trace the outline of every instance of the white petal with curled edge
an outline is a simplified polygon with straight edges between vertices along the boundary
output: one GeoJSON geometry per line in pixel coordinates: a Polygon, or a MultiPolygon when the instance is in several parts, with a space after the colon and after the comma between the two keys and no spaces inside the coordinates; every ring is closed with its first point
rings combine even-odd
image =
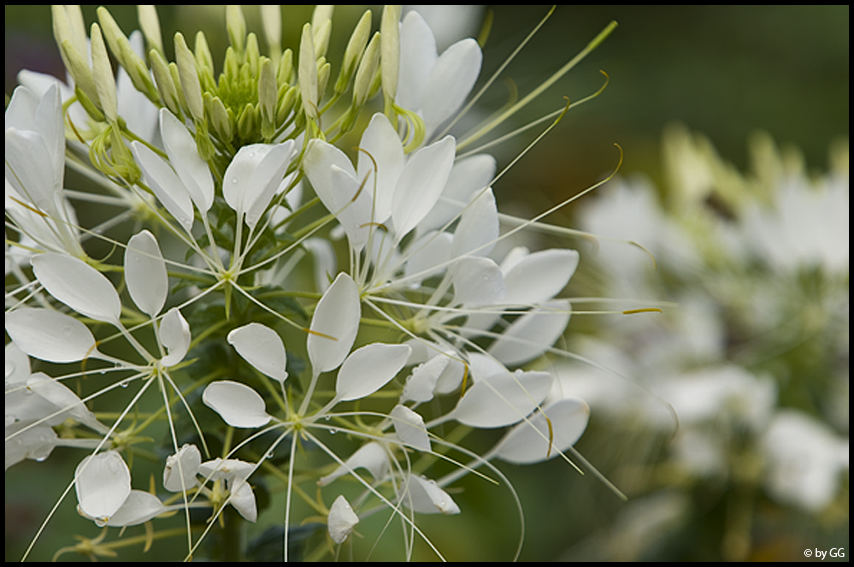
{"type": "Polygon", "coordinates": [[[295,145],[293,140],[289,140],[284,143],[270,146],[266,154],[253,172],[245,198],[246,214],[246,221],[247,225],[254,228],[271,201],[284,177],[286,171],[291,162],[295,145]]]}
{"type": "Polygon", "coordinates": [[[247,478],[253,471],[256,468],[254,464],[236,459],[226,459],[217,458],[201,463],[198,472],[207,479],[215,480],[219,480],[231,478],[247,478]]]}
{"type": "Polygon", "coordinates": [[[192,227],[194,218],[193,205],[189,193],[177,175],[168,163],[146,146],[134,140],[130,145],[137,163],[140,167],[143,177],[160,202],[188,233],[192,227]]]}
{"type": "Polygon", "coordinates": [[[257,519],[257,509],[256,500],[252,489],[248,482],[244,479],[236,476],[228,481],[229,487],[231,494],[229,502],[245,520],[255,523],[257,519]]]}
{"type": "Polygon", "coordinates": [[[214,200],[214,184],[210,169],[198,153],[196,142],[188,130],[169,110],[162,108],[159,115],[160,130],[166,152],[169,157],[169,162],[175,167],[175,171],[197,209],[203,214],[209,210],[214,200]]]}
{"type": "Polygon", "coordinates": [[[250,186],[253,176],[270,149],[270,145],[260,144],[251,144],[240,148],[227,167],[223,177],[223,195],[227,204],[240,216],[246,212],[251,201],[249,191],[255,192],[263,189],[250,186]]]}
{"type": "Polygon", "coordinates": [[[506,365],[515,365],[524,363],[543,354],[557,339],[564,331],[569,321],[571,308],[569,302],[564,300],[557,300],[541,304],[540,308],[527,313],[514,321],[490,347],[487,352],[506,365]]]}
{"type": "Polygon", "coordinates": [[[320,486],[325,486],[336,479],[360,468],[364,468],[368,470],[375,480],[381,480],[385,478],[389,469],[389,461],[387,452],[379,443],[372,441],[361,447],[348,458],[345,462],[346,466],[341,465],[332,473],[321,478],[316,482],[320,486]]]}
{"type": "Polygon", "coordinates": [[[177,308],[172,308],[165,314],[161,320],[158,332],[158,337],[161,343],[167,351],[169,353],[161,359],[161,363],[167,367],[172,366],[182,361],[188,350],[191,340],[191,334],[189,326],[187,322],[177,308]]]}
{"type": "Polygon", "coordinates": [[[360,143],[357,162],[357,178],[360,182],[367,178],[364,190],[374,195],[374,221],[382,223],[391,215],[394,191],[404,165],[404,152],[400,138],[384,114],[375,113],[363,134],[360,143]]]}
{"type": "Polygon", "coordinates": [[[494,177],[497,165],[495,158],[487,154],[477,154],[455,162],[445,187],[439,200],[431,211],[418,226],[419,233],[440,228],[456,217],[459,212],[482,190],[488,187],[494,177]]]}
{"type": "Polygon", "coordinates": [[[336,278],[322,296],[313,315],[307,340],[308,355],[313,369],[316,374],[337,368],[347,356],[358,332],[361,310],[358,288],[350,276],[342,272],[336,278]]]}
{"type": "Polygon", "coordinates": [[[129,293],[134,302],[140,309],[151,317],[155,317],[163,309],[168,293],[168,281],[167,270],[156,238],[147,230],[143,230],[129,239],[127,245],[124,259],[125,277],[129,293]]]}
{"type": "Polygon", "coordinates": [[[466,255],[485,256],[491,251],[498,236],[499,232],[498,213],[494,196],[491,188],[488,188],[471,203],[462,214],[453,238],[453,256],[458,257],[466,255]]]}
{"type": "Polygon", "coordinates": [[[51,362],[77,362],[96,353],[96,342],[91,332],[83,323],[69,316],[50,309],[22,307],[5,314],[5,329],[18,347],[30,356],[51,362]]]}
{"type": "Polygon", "coordinates": [[[352,508],[343,495],[339,495],[334,501],[329,511],[327,524],[329,534],[333,541],[337,544],[343,543],[347,538],[359,520],[352,508]]]}
{"type": "Polygon", "coordinates": [[[4,445],[5,453],[5,470],[25,459],[43,460],[48,457],[58,442],[58,437],[50,425],[44,424],[29,427],[30,423],[24,422],[6,424],[5,431],[6,438],[15,433],[15,436],[5,441],[4,445]],[[18,434],[18,432],[25,427],[30,428],[18,434]]]}
{"type": "Polygon", "coordinates": [[[411,352],[410,346],[406,345],[374,343],[360,348],[353,352],[344,362],[339,371],[336,386],[336,396],[339,400],[348,401],[364,398],[385,386],[404,366],[411,352]]]}
{"type": "MultiPolygon", "coordinates": [[[[464,364],[458,360],[449,357],[447,365],[438,378],[436,382],[435,393],[442,394],[446,394],[455,391],[461,384],[467,370],[464,364]]],[[[451,356],[459,356],[455,354],[451,356]]]]}
{"type": "Polygon", "coordinates": [[[327,209],[333,212],[341,206],[341,199],[337,196],[330,172],[333,165],[347,172],[356,178],[357,174],[348,157],[337,147],[319,139],[312,139],[309,143],[303,158],[302,166],[317,195],[327,209]]]}
{"type": "Polygon", "coordinates": [[[449,135],[436,142],[420,149],[410,156],[401,174],[393,196],[392,207],[392,217],[397,239],[401,239],[417,225],[430,211],[437,202],[448,179],[453,163],[456,147],[454,138],[449,135]]]}
{"type": "Polygon", "coordinates": [[[285,347],[279,335],[272,329],[262,324],[256,323],[250,323],[242,327],[232,330],[227,337],[228,343],[232,345],[243,358],[262,373],[282,383],[284,382],[288,375],[285,369],[287,361],[285,347]]]}
{"type": "Polygon", "coordinates": [[[425,402],[431,400],[434,396],[434,391],[439,378],[446,368],[451,360],[450,358],[442,354],[437,354],[425,362],[415,367],[406,382],[404,386],[401,398],[402,401],[410,400],[420,402],[425,402]]]}
{"type": "Polygon", "coordinates": [[[131,484],[130,471],[117,451],[107,451],[84,459],[77,467],[75,473],[75,487],[80,511],[90,518],[106,521],[121,508],[131,491],[131,484]]]}
{"type": "Polygon", "coordinates": [[[520,423],[510,430],[496,446],[495,456],[505,461],[517,464],[530,464],[546,460],[553,457],[569,448],[581,437],[588,423],[590,410],[587,404],[581,400],[572,398],[565,398],[545,407],[528,421],[520,423]]]}
{"type": "Polygon", "coordinates": [[[110,281],[98,271],[81,260],[70,256],[54,253],[47,253],[32,257],[31,262],[35,276],[51,295],[84,316],[101,321],[114,323],[118,321],[121,311],[121,304],[118,294],[110,281]]]}
{"type": "Polygon", "coordinates": [[[552,376],[545,372],[517,372],[499,374],[477,382],[465,393],[456,407],[451,413],[452,417],[466,425],[482,428],[492,428],[505,426],[518,422],[533,411],[547,397],[553,382],[552,376]]]}
{"type": "Polygon", "coordinates": [[[429,452],[431,448],[429,439],[423,418],[419,414],[408,408],[402,405],[397,405],[389,414],[392,420],[396,435],[401,442],[420,451],[429,452]]]}
{"type": "Polygon", "coordinates": [[[79,397],[70,389],[60,382],[41,372],[37,372],[29,377],[27,381],[27,388],[35,394],[46,400],[56,408],[52,411],[65,410],[58,416],[71,417],[96,431],[106,433],[109,429],[98,421],[93,413],[87,408],[79,397]]]}
{"type": "Polygon", "coordinates": [[[559,249],[552,249],[533,253],[517,262],[509,269],[504,272],[504,277],[506,292],[503,302],[507,304],[518,304],[525,305],[536,304],[551,299],[563,289],[577,268],[579,260],[579,253],[573,250],[559,249]]]}
{"type": "Polygon", "coordinates": [[[260,427],[268,423],[272,418],[265,410],[265,403],[262,397],[254,390],[244,384],[232,381],[225,380],[214,382],[208,385],[203,394],[203,402],[221,416],[225,422],[234,427],[245,428],[253,428],[260,427]]]}
{"type": "Polygon", "coordinates": [[[336,217],[345,231],[352,249],[359,251],[365,246],[371,233],[375,228],[372,223],[373,205],[371,189],[341,168],[333,164],[330,168],[330,173],[336,192],[337,205],[331,211],[336,217]]]}
{"type": "Polygon", "coordinates": [[[405,486],[407,490],[402,497],[403,503],[416,513],[433,514],[441,513],[450,515],[460,513],[460,509],[453,500],[435,481],[416,475],[410,474],[405,486]]]}
{"type": "Polygon", "coordinates": [[[452,277],[454,288],[454,303],[473,307],[497,303],[504,295],[504,285],[503,276],[498,265],[492,259],[473,256],[460,258],[453,265],[452,277]]]}
{"type": "Polygon", "coordinates": [[[165,488],[171,492],[179,492],[190,489],[198,484],[196,475],[199,471],[201,463],[201,453],[195,445],[184,444],[178,452],[168,457],[167,458],[163,476],[163,484],[165,488]]]}
{"type": "Polygon", "coordinates": [[[132,490],[123,504],[105,523],[96,521],[97,524],[115,527],[132,526],[142,524],[167,511],[166,507],[163,504],[154,494],[140,490],[132,490]]]}
{"type": "Polygon", "coordinates": [[[480,70],[482,59],[482,52],[476,41],[469,38],[460,41],[450,46],[438,59],[430,74],[422,98],[421,113],[424,119],[427,138],[462,105],[474,85],[480,70]]]}

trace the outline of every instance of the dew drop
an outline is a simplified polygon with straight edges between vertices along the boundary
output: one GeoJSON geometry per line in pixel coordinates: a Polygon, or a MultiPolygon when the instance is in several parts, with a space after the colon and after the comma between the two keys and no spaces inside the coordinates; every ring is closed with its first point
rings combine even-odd
{"type": "Polygon", "coordinates": [[[239,181],[235,178],[234,177],[231,181],[232,185],[236,185],[238,182],[239,181]]]}
{"type": "Polygon", "coordinates": [[[338,431],[339,430],[335,428],[331,428],[329,431],[330,434],[336,434],[338,431]]]}

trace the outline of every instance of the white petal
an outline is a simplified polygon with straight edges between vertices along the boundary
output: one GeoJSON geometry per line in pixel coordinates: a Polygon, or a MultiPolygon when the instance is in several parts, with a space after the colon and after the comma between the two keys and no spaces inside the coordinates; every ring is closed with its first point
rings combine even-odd
{"type": "Polygon", "coordinates": [[[478,77],[482,60],[482,51],[474,39],[465,39],[452,45],[440,56],[430,74],[423,94],[421,110],[428,136],[456,111],[461,107],[478,77]]]}
{"type": "Polygon", "coordinates": [[[303,242],[303,246],[309,251],[314,261],[314,273],[316,288],[321,293],[325,291],[329,286],[331,282],[332,276],[337,270],[337,261],[334,249],[328,240],[321,238],[308,238],[303,242]]]}
{"type": "Polygon", "coordinates": [[[215,458],[215,459],[202,463],[199,468],[199,474],[205,477],[205,479],[218,480],[234,478],[247,478],[253,471],[256,468],[254,464],[236,459],[227,459],[215,458]]]}
{"type": "Polygon", "coordinates": [[[82,513],[89,517],[105,521],[118,511],[131,493],[131,484],[130,471],[117,451],[109,451],[90,457],[86,457],[78,466],[75,472],[75,486],[79,507],[82,513]]]}
{"type": "Polygon", "coordinates": [[[454,234],[453,243],[453,257],[458,257],[466,255],[486,256],[492,249],[499,233],[498,213],[492,189],[490,187],[478,197],[463,213],[454,234]]]}
{"type": "Polygon", "coordinates": [[[334,480],[351,472],[359,468],[364,468],[368,470],[376,481],[384,479],[389,469],[389,461],[387,452],[379,443],[372,441],[361,447],[348,458],[345,462],[346,466],[340,466],[332,473],[321,478],[316,482],[320,486],[326,486],[334,480]]]}
{"type": "Polygon", "coordinates": [[[471,378],[475,381],[485,379],[497,374],[507,373],[507,369],[501,363],[491,356],[480,353],[472,353],[468,355],[471,378]]]}
{"type": "Polygon", "coordinates": [[[355,283],[349,275],[341,273],[323,294],[313,315],[307,342],[308,355],[315,373],[319,373],[335,369],[341,364],[349,352],[358,331],[361,309],[358,289],[355,283]]]}
{"type": "Polygon", "coordinates": [[[198,154],[197,146],[193,137],[184,125],[173,114],[163,107],[159,115],[160,130],[166,152],[175,171],[193,202],[201,213],[205,214],[210,208],[214,199],[214,183],[209,167],[198,154]]]}
{"type": "Polygon", "coordinates": [[[6,345],[4,350],[5,384],[6,389],[25,383],[31,374],[31,370],[29,358],[13,341],[6,345]]]}
{"type": "Polygon", "coordinates": [[[266,154],[254,170],[246,191],[245,199],[246,207],[246,222],[250,227],[254,227],[268,206],[283,178],[292,158],[295,144],[292,139],[280,144],[269,146],[266,154]]]}
{"type": "Polygon", "coordinates": [[[339,202],[337,208],[330,210],[336,217],[345,231],[351,248],[360,252],[369,239],[371,232],[376,230],[373,224],[372,199],[371,191],[366,185],[362,185],[359,181],[344,170],[332,164],[330,173],[337,198],[339,202]]]}
{"type": "Polygon", "coordinates": [[[46,253],[33,257],[31,261],[35,275],[39,281],[55,298],[87,317],[106,322],[118,322],[121,311],[121,304],[118,294],[109,280],[94,268],[74,257],[53,253],[46,253]]]}
{"type": "Polygon", "coordinates": [[[337,544],[343,543],[347,538],[359,520],[352,508],[343,495],[339,495],[334,501],[329,511],[327,524],[329,534],[333,541],[337,544]]]}
{"type": "Polygon", "coordinates": [[[257,507],[255,497],[251,487],[245,479],[237,477],[229,481],[231,496],[229,502],[245,520],[255,523],[257,519],[257,507]]]}
{"type": "Polygon", "coordinates": [[[43,373],[39,372],[32,375],[27,381],[27,388],[31,391],[47,401],[55,408],[51,413],[60,410],[66,410],[55,418],[63,419],[71,417],[97,431],[104,433],[109,430],[96,419],[95,415],[89,410],[75,393],[65,385],[43,373]]]}
{"type": "Polygon", "coordinates": [[[225,422],[234,427],[245,428],[253,428],[260,427],[268,423],[273,418],[265,412],[265,401],[256,391],[244,384],[232,381],[223,380],[211,383],[206,388],[203,394],[203,402],[221,416],[225,422]]]}
{"type": "Polygon", "coordinates": [[[426,402],[433,398],[437,382],[440,376],[445,370],[451,359],[443,354],[437,354],[427,361],[414,368],[403,389],[401,400],[404,401],[411,400],[419,402],[426,402]]]}
{"type": "Polygon", "coordinates": [[[69,316],[50,309],[22,307],[5,314],[5,329],[18,347],[30,356],[52,362],[74,362],[82,360],[96,352],[96,342],[88,328],[81,322],[69,316]]]}
{"type": "Polygon", "coordinates": [[[567,398],[558,401],[546,407],[527,422],[521,422],[507,433],[497,446],[496,456],[505,461],[517,464],[529,464],[539,462],[553,457],[569,448],[578,440],[586,428],[589,418],[589,408],[586,403],[577,399],[567,398]]]}
{"type": "Polygon", "coordinates": [[[189,232],[192,227],[194,218],[193,205],[188,191],[184,186],[180,179],[168,163],[146,146],[134,140],[130,145],[138,166],[139,165],[146,183],[166,210],[189,232]]]}
{"type": "Polygon", "coordinates": [[[435,393],[440,394],[446,394],[455,391],[461,384],[466,371],[465,367],[460,361],[453,358],[449,358],[448,364],[439,376],[436,382],[435,393]]]}
{"type": "Polygon", "coordinates": [[[124,503],[109,519],[104,525],[117,527],[124,526],[132,526],[144,523],[165,512],[166,508],[160,500],[156,496],[151,493],[139,490],[131,490],[131,491],[124,503]]]}
{"type": "Polygon", "coordinates": [[[397,236],[400,240],[426,216],[436,203],[448,179],[453,163],[456,148],[454,138],[449,135],[440,140],[415,152],[408,160],[400,177],[393,196],[392,219],[397,236]]]}
{"type": "Polygon", "coordinates": [[[570,305],[568,301],[558,300],[548,302],[541,305],[542,309],[531,311],[513,322],[488,350],[489,354],[508,366],[521,364],[539,356],[547,350],[565,330],[570,318],[570,305]]]}
{"type": "Polygon", "coordinates": [[[472,199],[479,192],[489,186],[495,174],[497,165],[495,159],[487,154],[477,154],[455,162],[445,187],[439,200],[429,214],[418,226],[419,233],[442,227],[454,218],[472,199]]]}
{"type": "Polygon", "coordinates": [[[415,111],[419,110],[429,75],[438,57],[436,45],[432,31],[421,15],[411,10],[403,19],[400,25],[400,61],[396,100],[399,105],[408,110],[415,111]]]}
{"type": "Polygon", "coordinates": [[[59,215],[56,203],[56,196],[61,187],[50,167],[33,167],[33,156],[46,156],[49,151],[45,141],[41,135],[31,130],[21,131],[10,127],[5,133],[5,178],[18,194],[24,197],[24,201],[33,205],[41,212],[50,217],[55,217],[59,215]]]}
{"type": "Polygon", "coordinates": [[[158,333],[158,338],[169,354],[161,359],[161,363],[167,367],[172,366],[182,361],[188,350],[191,340],[191,335],[189,325],[177,308],[172,308],[165,314],[161,320],[158,333]]]}
{"type": "Polygon", "coordinates": [[[553,380],[550,374],[543,372],[520,372],[500,374],[477,382],[466,392],[452,413],[454,419],[472,427],[487,428],[500,427],[518,422],[533,411],[545,398],[549,393],[553,380]]]}
{"type": "Polygon", "coordinates": [[[166,489],[171,492],[179,492],[190,489],[198,484],[196,476],[199,470],[201,463],[201,453],[195,445],[185,444],[177,453],[168,457],[165,465],[163,477],[163,484],[166,489]]]}
{"type": "Polygon", "coordinates": [[[447,260],[451,259],[452,235],[444,232],[440,233],[434,232],[429,232],[419,239],[414,241],[407,250],[407,255],[411,255],[404,268],[404,275],[408,277],[417,275],[417,280],[413,282],[415,284],[437,273],[446,269],[449,264],[447,260]]]}
{"type": "Polygon", "coordinates": [[[280,382],[284,382],[288,375],[285,370],[287,359],[284,345],[278,334],[267,326],[257,323],[250,323],[242,327],[232,330],[227,337],[228,343],[232,345],[242,357],[258,370],[264,374],[280,382]]]}
{"type": "Polygon", "coordinates": [[[577,268],[579,257],[577,251],[562,249],[552,249],[533,253],[517,262],[512,268],[506,271],[504,277],[506,293],[502,301],[507,304],[520,304],[525,305],[536,304],[551,299],[563,289],[577,268]]]}
{"type": "Polygon", "coordinates": [[[330,174],[331,167],[334,165],[350,174],[356,179],[356,172],[347,156],[337,147],[319,139],[312,139],[309,143],[303,159],[303,168],[316,193],[328,210],[333,211],[341,207],[341,201],[336,195],[333,183],[330,174]]]}
{"type": "Polygon", "coordinates": [[[429,439],[423,418],[419,414],[408,408],[402,405],[397,405],[389,414],[392,420],[396,435],[401,442],[420,451],[429,452],[431,448],[429,439]]]}
{"type": "Polygon", "coordinates": [[[411,352],[409,345],[398,345],[374,343],[360,348],[353,352],[344,362],[339,371],[336,386],[336,396],[339,400],[346,401],[361,399],[377,391],[392,379],[404,366],[411,352]]]}
{"type": "Polygon", "coordinates": [[[128,291],[135,304],[144,312],[154,318],[163,308],[168,294],[168,279],[166,266],[156,239],[148,230],[143,230],[129,239],[124,259],[125,275],[128,291]]]}
{"type": "Polygon", "coordinates": [[[455,304],[462,304],[468,306],[477,306],[498,303],[504,293],[504,287],[503,276],[499,267],[495,262],[488,258],[476,257],[471,256],[459,259],[454,263],[452,276],[454,288],[455,304]]]}
{"type": "Polygon", "coordinates": [[[382,223],[391,215],[394,191],[404,165],[404,153],[400,138],[383,113],[375,113],[363,134],[360,143],[357,164],[357,178],[360,183],[367,178],[365,190],[374,195],[374,221],[382,223]]]}
{"type": "Polygon", "coordinates": [[[403,503],[416,513],[432,514],[441,513],[450,515],[460,513],[459,508],[450,496],[445,491],[441,489],[435,481],[416,475],[409,475],[406,484],[407,491],[402,498],[403,503]]]}
{"type": "Polygon", "coordinates": [[[16,435],[5,442],[5,470],[25,459],[43,460],[47,458],[57,444],[58,438],[51,426],[45,423],[34,427],[30,427],[25,431],[18,433],[23,427],[27,427],[30,423],[18,422],[5,426],[5,436],[16,435]]]}

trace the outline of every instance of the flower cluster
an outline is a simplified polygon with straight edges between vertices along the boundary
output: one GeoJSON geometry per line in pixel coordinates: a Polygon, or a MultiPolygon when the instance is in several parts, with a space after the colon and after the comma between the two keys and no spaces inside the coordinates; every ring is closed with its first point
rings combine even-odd
{"type": "MultiPolygon", "coordinates": [[[[386,6],[377,32],[369,10],[358,20],[337,68],[327,59],[333,19],[331,7],[319,6],[302,29],[298,49],[281,48],[281,10],[274,6],[261,6],[266,50],[248,29],[240,6],[225,8],[229,47],[217,68],[203,32],[193,39],[174,35],[174,61],[168,60],[154,7],[139,6],[140,31],[127,36],[104,7],[87,32],[79,6],[54,6],[53,29],[69,77],[67,82],[24,71],[6,109],[6,377],[6,469],[25,459],[44,460],[57,446],[87,449],[62,497],[74,490],[79,514],[102,527],[145,525],[150,539],[186,534],[188,558],[203,554],[211,530],[240,530],[238,517],[254,523],[266,506],[255,493],[259,482],[277,482],[284,499],[283,557],[288,559],[297,523],[327,528],[308,532],[317,544],[304,558],[321,558],[346,541],[364,518],[383,513],[401,523],[408,558],[418,537],[444,558],[416,522],[418,514],[457,514],[462,510],[448,489],[466,473],[507,482],[491,460],[525,464],[571,454],[589,419],[586,402],[561,394],[551,373],[531,368],[567,329],[572,305],[561,294],[580,261],[575,250],[513,247],[496,259],[494,246],[537,222],[499,214],[492,188],[498,164],[490,155],[458,150],[486,134],[510,114],[460,141],[448,132],[478,80],[483,53],[475,39],[462,39],[439,53],[432,30],[417,12],[386,6]],[[471,430],[509,428],[491,450],[481,455],[459,444],[471,430]],[[142,491],[135,461],[154,460],[162,479],[142,491]],[[91,202],[111,210],[102,222],[78,221],[76,210],[91,202]],[[86,192],[65,188],[66,168],[85,180],[86,192]],[[177,512],[185,520],[177,532],[155,528],[177,512]],[[97,259],[91,249],[104,241],[114,248],[97,259]],[[295,497],[312,513],[291,517],[295,497]]],[[[103,536],[68,549],[94,556],[116,553],[103,536]]],[[[590,51],[612,30],[611,25],[581,53],[590,51]]],[[[245,558],[246,548],[226,551],[245,558]]]]}
{"type": "MultiPolygon", "coordinates": [[[[753,168],[745,175],[719,157],[706,139],[675,126],[665,134],[663,149],[667,187],[666,200],[644,179],[619,182],[581,207],[580,225],[603,236],[598,259],[607,289],[598,292],[625,297],[666,297],[677,302],[679,307],[656,316],[658,320],[640,327],[634,319],[613,325],[601,320],[595,337],[576,343],[580,353],[609,367],[610,373],[571,363],[559,372],[565,392],[584,397],[596,413],[610,422],[613,429],[627,428],[644,432],[614,479],[633,478],[625,490],[640,497],[625,510],[622,534],[611,535],[625,544],[610,559],[639,558],[663,540],[680,538],[684,526],[706,538],[710,528],[721,532],[718,556],[730,560],[749,559],[762,545],[762,525],[776,526],[770,532],[781,532],[779,512],[821,519],[823,531],[848,522],[845,474],[848,468],[849,186],[847,143],[833,148],[830,170],[819,176],[807,176],[799,153],[778,151],[767,135],[757,135],[751,144],[753,168]],[[605,237],[638,239],[654,257],[654,262],[638,249],[609,242],[605,237]],[[712,507],[728,510],[725,520],[717,524],[705,510],[712,507]],[[635,378],[637,387],[630,390],[619,376],[635,378]],[[666,439],[667,448],[658,459],[660,439],[666,439]],[[646,463],[645,474],[637,474],[637,462],[646,463]],[[761,497],[773,505],[756,505],[761,497]]],[[[809,545],[799,527],[792,552],[809,545]]]]}

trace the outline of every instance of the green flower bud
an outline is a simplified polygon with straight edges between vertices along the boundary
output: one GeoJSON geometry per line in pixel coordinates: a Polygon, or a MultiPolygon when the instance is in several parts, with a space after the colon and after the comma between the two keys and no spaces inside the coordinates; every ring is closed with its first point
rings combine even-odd
{"type": "Polygon", "coordinates": [[[247,38],[245,60],[249,66],[250,75],[253,77],[257,76],[259,72],[260,60],[260,52],[257,37],[254,33],[250,33],[247,38]]]}
{"type": "Polygon", "coordinates": [[[108,120],[112,123],[116,122],[118,116],[116,90],[115,80],[100,28],[96,22],[91,25],[91,48],[92,54],[93,76],[100,106],[108,120]]]}
{"type": "Polygon", "coordinates": [[[381,24],[382,42],[381,64],[382,74],[382,87],[387,98],[393,100],[396,94],[399,68],[399,22],[401,10],[400,5],[386,5],[383,11],[381,24]]]}
{"type": "Polygon", "coordinates": [[[64,40],[60,45],[60,49],[67,68],[76,86],[94,103],[99,100],[94,78],[92,72],[84,55],[77,51],[70,40],[64,40]]]}
{"type": "Polygon", "coordinates": [[[375,32],[365,51],[361,61],[356,72],[353,89],[353,102],[355,106],[360,107],[370,98],[370,93],[373,79],[379,69],[380,54],[381,32],[375,32]]]}
{"type": "Polygon", "coordinates": [[[214,65],[212,56],[205,36],[203,32],[199,31],[196,35],[194,49],[196,62],[203,91],[216,90],[216,82],[214,78],[214,65]]]}
{"type": "Polygon", "coordinates": [[[337,95],[345,92],[350,81],[364,51],[370,36],[372,14],[370,10],[366,10],[355,27],[346,47],[344,55],[344,59],[334,89],[337,95]]]}
{"type": "Polygon", "coordinates": [[[313,40],[315,51],[315,55],[318,57],[322,57],[326,55],[331,34],[331,20],[326,20],[318,27],[314,27],[313,40]]]}
{"type": "Polygon", "coordinates": [[[88,95],[78,86],[75,89],[75,95],[78,101],[90,117],[97,122],[104,122],[105,118],[102,112],[88,95]]]}
{"type": "Polygon", "coordinates": [[[322,58],[318,62],[318,88],[319,98],[322,98],[323,94],[325,91],[331,72],[331,64],[322,58]]]}
{"type": "Polygon", "coordinates": [[[227,78],[238,77],[240,70],[240,63],[237,55],[233,47],[227,47],[223,67],[223,73],[227,78]]]}
{"type": "Polygon", "coordinates": [[[205,110],[214,131],[221,140],[231,140],[234,132],[231,119],[222,101],[219,97],[213,96],[207,91],[203,95],[205,110]]]}
{"type": "Polygon", "coordinates": [[[276,83],[275,72],[273,61],[265,57],[262,57],[258,82],[258,97],[260,110],[262,129],[262,133],[266,139],[270,137],[275,129],[275,122],[278,98],[278,91],[276,83]],[[265,132],[270,131],[269,137],[265,132]]]}
{"type": "Polygon", "coordinates": [[[155,49],[161,53],[164,53],[159,20],[156,9],[153,5],[138,5],[138,18],[141,29],[150,49],[155,49]]]}
{"type": "Polygon", "coordinates": [[[281,25],[282,21],[281,8],[279,5],[261,5],[260,8],[262,25],[267,43],[270,56],[274,63],[278,63],[278,61],[281,56],[281,25]]]}
{"type": "Polygon", "coordinates": [[[149,58],[157,89],[160,96],[161,103],[180,119],[184,119],[176,84],[174,83],[167,63],[159,51],[152,49],[149,52],[149,58]]]}
{"type": "Polygon", "coordinates": [[[226,25],[229,38],[231,44],[240,55],[244,50],[246,35],[246,24],[242,10],[239,5],[228,5],[226,8],[226,25]]]}
{"type": "Polygon", "coordinates": [[[110,136],[110,160],[114,173],[131,184],[135,184],[141,177],[141,172],[135,161],[131,152],[125,143],[118,126],[112,126],[110,136]]]}
{"type": "Polygon", "coordinates": [[[257,109],[255,106],[247,103],[241,112],[237,122],[237,128],[239,137],[244,140],[251,140],[257,129],[259,120],[257,109]]]}
{"type": "Polygon", "coordinates": [[[293,51],[289,48],[284,51],[280,60],[279,59],[277,74],[277,81],[279,84],[286,83],[290,84],[292,82],[293,60],[293,51]]]}
{"type": "Polygon", "coordinates": [[[99,21],[103,30],[103,34],[113,54],[121,65],[127,72],[136,89],[143,93],[152,101],[156,101],[157,95],[155,86],[151,80],[148,70],[144,62],[133,50],[128,40],[107,9],[99,7],[97,11],[99,21]]]}
{"type": "Polygon", "coordinates": [[[198,123],[204,121],[204,112],[199,77],[196,68],[195,57],[188,47],[182,34],[177,32],[174,39],[176,59],[180,81],[186,104],[193,119],[198,123]]]}
{"type": "Polygon", "coordinates": [[[304,111],[307,117],[317,118],[318,110],[318,84],[317,67],[312,32],[311,24],[307,23],[303,27],[300,45],[298,78],[304,111]]]}
{"type": "Polygon", "coordinates": [[[206,122],[196,122],[196,129],[194,137],[199,155],[205,161],[212,159],[216,152],[210,137],[206,122]]]}
{"type": "Polygon", "coordinates": [[[279,99],[276,115],[276,124],[283,124],[293,109],[297,100],[299,93],[299,88],[295,86],[288,87],[287,85],[283,85],[284,93],[279,99]]]}

